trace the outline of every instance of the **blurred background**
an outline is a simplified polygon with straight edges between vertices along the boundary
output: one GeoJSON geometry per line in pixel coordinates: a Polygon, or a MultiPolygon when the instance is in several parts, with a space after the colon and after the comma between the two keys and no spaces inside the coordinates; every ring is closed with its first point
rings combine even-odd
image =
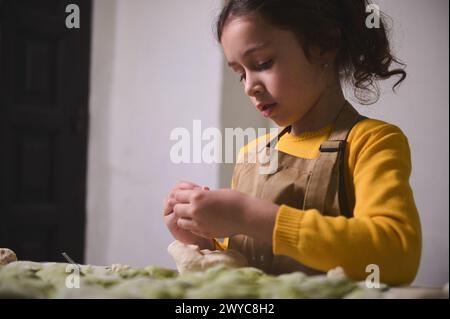
{"type": "MultiPolygon", "coordinates": [[[[214,34],[214,22],[222,4],[220,0],[76,0],[0,0],[0,246],[15,250],[19,258],[40,261],[62,261],[61,252],[65,252],[78,262],[99,265],[118,263],[139,267],[150,264],[175,267],[166,250],[172,239],[162,220],[163,198],[178,181],[187,180],[214,188],[229,187],[233,164],[173,164],[170,159],[170,150],[175,142],[170,140],[171,131],[180,126],[192,132],[193,120],[201,120],[202,130],[209,128],[268,128],[273,125],[260,116],[244,93],[237,75],[230,72],[214,34]],[[80,17],[79,28],[66,28],[66,18],[71,12],[64,11],[69,4],[78,4],[80,17]]],[[[423,228],[423,251],[421,265],[415,284],[434,286],[448,282],[449,261],[449,151],[448,0],[377,0],[380,9],[392,17],[392,44],[396,53],[407,65],[408,77],[395,95],[390,89],[392,82],[383,83],[380,101],[372,106],[359,106],[349,90],[347,97],[363,115],[387,121],[400,127],[408,137],[412,153],[413,169],[411,181],[423,228]]]]}

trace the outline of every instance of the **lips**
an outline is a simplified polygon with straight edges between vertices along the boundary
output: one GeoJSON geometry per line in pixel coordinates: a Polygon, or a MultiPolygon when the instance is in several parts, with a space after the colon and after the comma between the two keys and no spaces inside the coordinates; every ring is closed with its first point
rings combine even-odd
{"type": "Polygon", "coordinates": [[[272,112],[272,111],[277,104],[278,103],[260,103],[256,106],[259,111],[262,112],[263,116],[268,117],[272,112]]]}

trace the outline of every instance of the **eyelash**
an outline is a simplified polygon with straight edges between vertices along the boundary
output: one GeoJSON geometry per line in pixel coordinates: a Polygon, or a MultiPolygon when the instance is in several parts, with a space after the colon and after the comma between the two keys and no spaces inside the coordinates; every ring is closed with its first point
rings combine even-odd
{"type": "MultiPolygon", "coordinates": [[[[269,60],[256,66],[255,69],[258,71],[263,71],[269,69],[273,64],[273,60],[269,60]]],[[[244,79],[245,81],[245,74],[242,74],[240,77],[239,81],[242,82],[244,79]]]]}

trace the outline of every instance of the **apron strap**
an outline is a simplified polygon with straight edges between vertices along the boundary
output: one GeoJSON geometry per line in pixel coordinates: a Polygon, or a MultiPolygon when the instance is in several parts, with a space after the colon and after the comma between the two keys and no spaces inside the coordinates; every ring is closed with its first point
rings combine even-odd
{"type": "Polygon", "coordinates": [[[349,218],[352,217],[352,209],[349,210],[345,184],[345,159],[346,141],[349,133],[355,124],[365,118],[358,113],[347,101],[339,113],[334,125],[333,129],[328,140],[322,143],[319,149],[320,154],[314,166],[306,189],[303,209],[318,209],[323,215],[337,216],[341,214],[349,218]]]}
{"type": "MultiPolygon", "coordinates": [[[[326,202],[333,193],[337,193],[336,185],[332,182],[338,178],[336,178],[338,173],[337,168],[337,163],[339,163],[339,159],[344,152],[342,150],[345,146],[345,141],[340,140],[330,141],[323,142],[320,148],[321,154],[315,163],[305,192],[305,196],[303,208],[304,210],[316,208],[322,215],[337,215],[336,212],[329,211],[326,202]]],[[[338,203],[333,202],[334,205],[338,203]]]]}

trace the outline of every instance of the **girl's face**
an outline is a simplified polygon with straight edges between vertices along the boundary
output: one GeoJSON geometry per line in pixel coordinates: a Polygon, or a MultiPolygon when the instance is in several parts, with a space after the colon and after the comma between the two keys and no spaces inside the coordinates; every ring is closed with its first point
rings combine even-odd
{"type": "Polygon", "coordinates": [[[288,126],[300,121],[305,115],[317,102],[327,86],[327,77],[321,62],[313,63],[309,62],[302,48],[293,32],[273,27],[265,22],[258,16],[230,17],[222,33],[221,43],[225,54],[231,68],[236,72],[243,83],[245,91],[253,103],[261,112],[264,116],[269,117],[280,126],[288,126]],[[277,103],[267,109],[267,104],[277,103]]]}

